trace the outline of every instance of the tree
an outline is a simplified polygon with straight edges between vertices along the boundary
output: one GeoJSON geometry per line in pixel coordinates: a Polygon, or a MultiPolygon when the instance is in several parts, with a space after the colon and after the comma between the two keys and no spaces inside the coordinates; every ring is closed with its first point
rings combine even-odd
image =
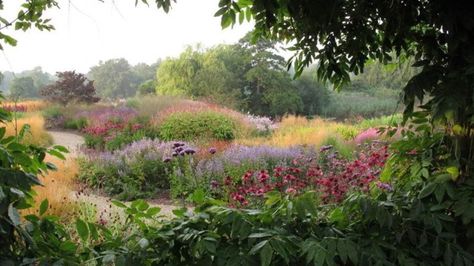
{"type": "Polygon", "coordinates": [[[33,78],[29,77],[18,77],[13,79],[10,85],[10,96],[15,99],[22,98],[32,98],[37,97],[39,96],[37,87],[34,85],[34,81],[33,78]]]}
{"type": "Polygon", "coordinates": [[[97,66],[92,67],[87,75],[93,81],[99,95],[103,97],[116,98],[124,98],[136,95],[139,83],[137,85],[134,76],[131,70],[131,66],[126,59],[120,58],[118,59],[111,59],[104,62],[100,62],[97,66]]]}
{"type": "Polygon", "coordinates": [[[59,103],[65,106],[66,105],[71,102],[82,103],[93,103],[97,102],[101,99],[96,96],[96,92],[93,83],[93,81],[89,81],[84,74],[79,73],[75,73],[75,71],[66,71],[64,72],[57,72],[58,80],[54,84],[46,86],[40,91],[42,95],[50,101],[59,103]]]}

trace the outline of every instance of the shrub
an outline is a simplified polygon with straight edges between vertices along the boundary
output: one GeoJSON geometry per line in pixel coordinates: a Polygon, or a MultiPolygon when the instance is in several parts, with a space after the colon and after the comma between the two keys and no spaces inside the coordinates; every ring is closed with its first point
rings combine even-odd
{"type": "Polygon", "coordinates": [[[221,113],[210,111],[202,111],[204,112],[192,113],[186,112],[174,113],[165,118],[159,128],[159,135],[162,140],[188,140],[203,139],[210,140],[214,139],[219,140],[231,140],[235,138],[238,129],[235,121],[231,118],[221,113]]]}
{"type": "MultiPolygon", "coordinates": [[[[80,160],[80,173],[78,178],[90,186],[97,189],[103,189],[107,194],[115,196],[121,199],[131,199],[139,197],[147,197],[152,195],[161,189],[166,189],[170,188],[170,182],[169,178],[177,165],[177,160],[171,160],[171,158],[182,157],[175,153],[174,147],[174,143],[162,142],[156,140],[142,139],[142,140],[134,142],[124,147],[120,150],[100,152],[91,150],[87,151],[85,157],[80,160]]],[[[179,150],[183,152],[189,148],[183,144],[179,150]]]]}
{"type": "Polygon", "coordinates": [[[64,128],[69,129],[77,130],[81,130],[87,126],[87,119],[84,117],[80,117],[80,118],[68,120],[64,121],[64,128]]]}

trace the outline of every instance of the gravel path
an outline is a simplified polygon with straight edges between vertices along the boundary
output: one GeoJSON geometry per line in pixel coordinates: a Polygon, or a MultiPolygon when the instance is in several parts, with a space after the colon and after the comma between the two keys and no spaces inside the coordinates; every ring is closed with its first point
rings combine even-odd
{"type": "MultiPolygon", "coordinates": [[[[57,131],[47,131],[52,136],[54,144],[59,145],[65,146],[70,152],[66,155],[66,160],[72,160],[76,158],[79,154],[80,150],[80,146],[84,144],[84,138],[77,134],[69,132],[57,131]]],[[[106,213],[116,213],[120,212],[117,207],[111,204],[110,198],[98,195],[79,193],[76,191],[71,191],[71,200],[89,203],[96,206],[98,215],[106,213]]],[[[162,208],[160,214],[170,217],[173,215],[171,210],[178,208],[178,206],[169,204],[161,204],[149,203],[153,206],[162,208]]]]}
{"type": "Polygon", "coordinates": [[[71,152],[67,155],[70,157],[77,157],[79,149],[79,148],[84,142],[84,141],[83,137],[77,134],[68,132],[54,131],[48,131],[48,132],[52,137],[55,145],[60,145],[64,146],[71,152]]]}

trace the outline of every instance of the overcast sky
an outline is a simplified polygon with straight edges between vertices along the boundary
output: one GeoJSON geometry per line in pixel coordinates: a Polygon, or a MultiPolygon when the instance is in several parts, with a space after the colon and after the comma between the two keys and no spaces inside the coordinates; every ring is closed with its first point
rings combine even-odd
{"type": "MultiPolygon", "coordinates": [[[[124,57],[133,65],[139,62],[152,63],[159,58],[179,55],[186,45],[200,43],[207,47],[222,43],[234,43],[253,28],[249,23],[222,30],[220,26],[220,19],[213,16],[217,9],[218,0],[179,0],[168,14],[158,10],[154,5],[146,6],[142,4],[135,8],[135,0],[104,0],[104,4],[97,0],[58,0],[61,9],[52,9],[47,14],[52,20],[56,30],[51,32],[44,32],[33,30],[25,32],[10,31],[18,41],[18,45],[14,47],[6,46],[3,53],[0,53],[0,71],[19,71],[39,66],[50,73],[67,70],[76,70],[82,72],[87,72],[91,66],[96,64],[101,60],[124,57]]],[[[18,10],[18,0],[5,0],[2,15],[13,18],[18,10]]]]}

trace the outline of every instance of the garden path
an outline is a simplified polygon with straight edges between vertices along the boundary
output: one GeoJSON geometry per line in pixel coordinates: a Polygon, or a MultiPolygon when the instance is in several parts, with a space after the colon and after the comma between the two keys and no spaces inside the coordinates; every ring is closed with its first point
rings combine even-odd
{"type": "MultiPolygon", "coordinates": [[[[66,160],[74,160],[78,156],[80,151],[80,147],[84,142],[84,138],[77,134],[71,132],[57,131],[47,131],[52,136],[54,144],[59,145],[66,147],[70,151],[66,156],[66,160]]],[[[89,194],[91,193],[80,193],[76,191],[71,191],[71,200],[89,203],[96,206],[98,215],[102,213],[110,213],[117,212],[117,207],[116,207],[110,203],[110,198],[104,196],[89,194]]],[[[178,206],[171,204],[163,204],[149,203],[153,206],[162,208],[160,214],[171,217],[173,215],[171,210],[178,208],[178,206]]]]}

